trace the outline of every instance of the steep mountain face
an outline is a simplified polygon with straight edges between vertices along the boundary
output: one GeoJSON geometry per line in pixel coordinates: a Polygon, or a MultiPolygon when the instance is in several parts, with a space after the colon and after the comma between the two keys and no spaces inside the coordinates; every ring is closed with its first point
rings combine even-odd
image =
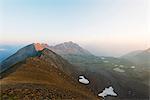
{"type": "Polygon", "coordinates": [[[77,44],[70,41],[71,42],[66,42],[53,46],[51,46],[47,47],[58,54],[63,55],[67,55],[65,54],[69,55],[67,54],[76,55],[93,55],[91,53],[86,50],[82,48],[77,44]]]}
{"type": "Polygon", "coordinates": [[[11,66],[19,62],[24,60],[29,57],[33,57],[37,55],[38,53],[36,52],[43,50],[44,48],[44,46],[43,46],[38,43],[33,43],[35,44],[31,44],[22,48],[19,50],[14,54],[9,57],[1,62],[0,65],[0,70],[1,68],[0,73],[2,73],[3,72],[11,66]]]}
{"type": "Polygon", "coordinates": [[[126,59],[136,64],[137,65],[141,65],[143,67],[150,67],[150,48],[148,49],[137,52],[132,52],[121,57],[122,58],[126,59]]]}
{"type": "Polygon", "coordinates": [[[86,87],[75,80],[71,75],[74,69],[73,70],[74,67],[61,57],[52,51],[48,49],[44,48],[41,49],[41,46],[38,44],[37,48],[36,46],[32,44],[20,50],[15,54],[11,56],[12,61],[16,58],[17,58],[15,63],[10,63],[8,59],[6,61],[12,65],[0,74],[2,79],[0,79],[1,87],[2,90],[0,94],[2,99],[16,99],[21,100],[19,99],[25,100],[30,99],[39,99],[37,100],[44,99],[65,99],[90,100],[97,100],[96,96],[87,89],[86,87]],[[22,57],[21,60],[17,60],[20,59],[16,57],[22,57]],[[28,50],[32,51],[28,54],[28,50]],[[27,50],[26,52],[24,51],[27,50]]]}
{"type": "Polygon", "coordinates": [[[19,62],[24,60],[28,57],[35,56],[37,55],[37,52],[35,48],[34,44],[30,44],[32,45],[29,45],[21,49],[11,56],[4,60],[0,63],[1,64],[0,68],[1,67],[0,73],[2,73],[3,72],[11,66],[19,62]]]}

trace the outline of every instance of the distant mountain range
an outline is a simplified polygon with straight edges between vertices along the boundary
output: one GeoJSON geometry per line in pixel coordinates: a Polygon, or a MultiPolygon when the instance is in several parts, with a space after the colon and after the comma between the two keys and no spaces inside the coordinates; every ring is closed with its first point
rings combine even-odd
{"type": "MultiPolygon", "coordinates": [[[[145,63],[139,65],[139,64],[127,58],[134,57],[142,60],[139,61],[143,61],[144,57],[149,57],[149,53],[150,49],[145,50],[141,51],[137,51],[124,56],[120,58],[108,57],[103,57],[105,56],[99,57],[94,55],[88,51],[84,49],[77,44],[72,42],[65,42],[54,46],[50,46],[46,44],[34,43],[29,45],[22,48],[12,55],[0,63],[1,65],[0,75],[1,77],[2,93],[7,95],[8,98],[11,98],[11,95],[9,95],[8,90],[12,90],[12,94],[19,94],[14,97],[21,99],[25,95],[24,90],[29,90],[33,95],[38,96],[38,99],[45,99],[40,97],[36,92],[38,92],[45,97],[53,98],[58,99],[69,99],[73,98],[78,100],[79,99],[85,100],[89,99],[92,100],[96,100],[99,93],[103,91],[107,87],[113,87],[117,97],[113,97],[109,96],[105,99],[115,100],[126,99],[149,99],[149,79],[150,67],[144,67],[145,63]],[[78,79],[80,75],[85,76],[89,80],[89,84],[85,85],[78,83],[78,79]],[[17,90],[24,92],[18,92],[17,90]]],[[[31,99],[33,97],[30,95],[27,96],[31,99]]]]}
{"type": "Polygon", "coordinates": [[[72,42],[73,41],[68,41],[70,42],[66,42],[53,46],[48,46],[48,48],[52,50],[53,51],[54,51],[58,54],[63,55],[67,55],[65,54],[69,55],[67,54],[76,55],[92,55],[90,52],[84,49],[77,44],[72,42]]]}
{"type": "Polygon", "coordinates": [[[136,65],[140,65],[144,67],[150,67],[150,47],[149,49],[143,50],[134,51],[125,55],[120,58],[122,58],[126,59],[136,64],[136,65]]]}

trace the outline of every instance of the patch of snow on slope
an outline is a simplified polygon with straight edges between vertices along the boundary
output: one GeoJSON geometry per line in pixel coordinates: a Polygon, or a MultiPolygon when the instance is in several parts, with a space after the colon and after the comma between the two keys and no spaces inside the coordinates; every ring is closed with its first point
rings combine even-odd
{"type": "Polygon", "coordinates": [[[120,65],[119,67],[123,68],[124,66],[125,65],[120,65]]]}
{"type": "Polygon", "coordinates": [[[136,66],[132,66],[130,67],[134,69],[135,67],[136,66]]]}
{"type": "Polygon", "coordinates": [[[103,60],[107,58],[101,57],[102,61],[103,60]]]}
{"type": "Polygon", "coordinates": [[[108,63],[110,61],[103,61],[104,63],[108,63]]]}
{"type": "Polygon", "coordinates": [[[85,84],[89,84],[89,80],[87,79],[83,76],[79,76],[79,82],[85,84]]]}
{"type": "Polygon", "coordinates": [[[113,70],[120,72],[125,72],[125,70],[118,68],[114,68],[113,70]]]}
{"type": "Polygon", "coordinates": [[[115,90],[111,87],[107,88],[105,88],[102,93],[99,93],[98,96],[100,96],[104,98],[106,96],[117,96],[117,94],[112,90],[115,90]]]}

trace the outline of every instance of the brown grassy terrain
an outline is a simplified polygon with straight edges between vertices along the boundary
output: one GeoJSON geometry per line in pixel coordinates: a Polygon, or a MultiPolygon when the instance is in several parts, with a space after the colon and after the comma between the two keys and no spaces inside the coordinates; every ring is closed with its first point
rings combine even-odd
{"type": "Polygon", "coordinates": [[[83,85],[74,80],[73,77],[70,76],[57,68],[54,64],[47,62],[39,57],[35,57],[33,58],[29,58],[25,61],[17,64],[12,67],[0,76],[3,78],[0,80],[1,90],[1,99],[4,100],[9,100],[7,99],[14,100],[43,100],[58,99],[56,100],[65,99],[87,100],[96,100],[97,98],[94,94],[83,85]]]}

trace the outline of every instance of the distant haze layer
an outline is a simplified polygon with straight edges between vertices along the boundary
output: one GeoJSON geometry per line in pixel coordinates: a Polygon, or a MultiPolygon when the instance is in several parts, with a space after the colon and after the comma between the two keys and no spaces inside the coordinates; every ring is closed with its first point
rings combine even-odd
{"type": "MultiPolygon", "coordinates": [[[[94,43],[90,42],[92,43],[82,42],[74,42],[73,40],[73,42],[78,44],[80,46],[87,50],[93,54],[97,56],[110,56],[119,57],[128,53],[132,51],[139,50],[144,50],[150,47],[148,44],[141,45],[129,44],[131,45],[127,44],[118,44],[120,43],[116,44],[107,42],[106,43],[102,43],[96,42],[94,43]]],[[[0,45],[0,48],[1,52],[9,51],[12,50],[11,52],[15,51],[26,45],[28,45],[32,43],[36,43],[34,42],[30,42],[26,43],[13,43],[5,44],[5,43],[0,45]]],[[[64,42],[57,42],[59,41],[55,42],[54,41],[52,42],[48,42],[45,44],[50,44],[48,45],[53,46],[64,42]]],[[[38,43],[40,43],[39,41],[38,43]]]]}

